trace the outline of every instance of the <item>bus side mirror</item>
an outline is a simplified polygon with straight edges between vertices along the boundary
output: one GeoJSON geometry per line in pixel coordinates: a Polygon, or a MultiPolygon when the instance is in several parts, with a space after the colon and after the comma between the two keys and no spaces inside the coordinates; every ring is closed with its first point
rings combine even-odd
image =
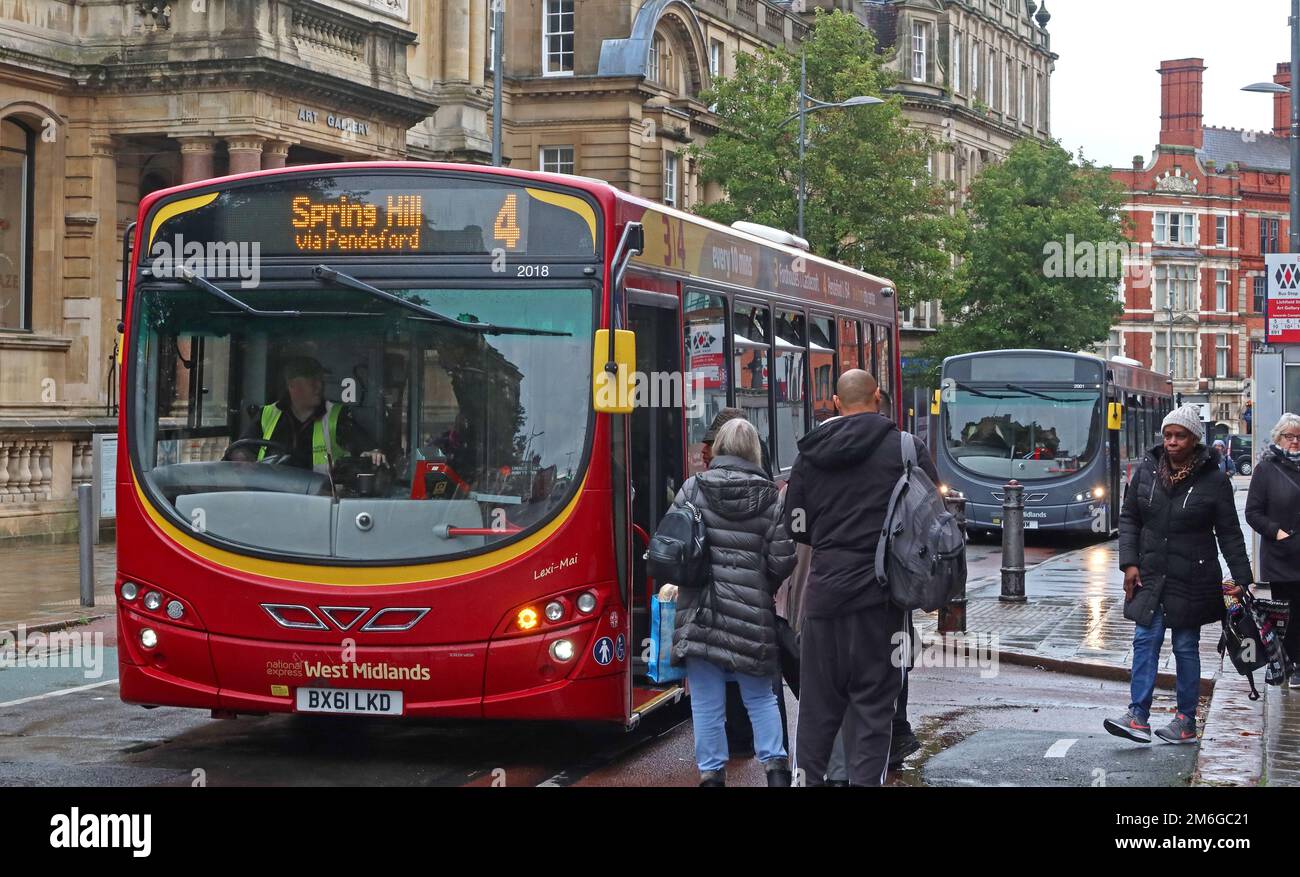
{"type": "Polygon", "coordinates": [[[930,413],[933,415],[940,415],[940,409],[941,391],[936,389],[933,392],[932,400],[930,408],[930,413]]]}
{"type": "Polygon", "coordinates": [[[630,414],[633,410],[633,392],[636,357],[635,352],[635,332],[628,330],[614,330],[613,358],[610,357],[610,338],[608,329],[598,329],[595,334],[593,349],[592,376],[593,405],[596,413],[619,414],[630,414]]]}
{"type": "Polygon", "coordinates": [[[1123,418],[1123,404],[1116,402],[1111,402],[1108,406],[1108,423],[1107,425],[1109,430],[1118,430],[1122,428],[1123,418]]]}

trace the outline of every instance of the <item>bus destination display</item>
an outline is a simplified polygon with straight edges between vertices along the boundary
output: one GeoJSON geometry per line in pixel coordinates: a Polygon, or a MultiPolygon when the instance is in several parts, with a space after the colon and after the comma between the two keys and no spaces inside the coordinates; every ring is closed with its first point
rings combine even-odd
{"type": "Polygon", "coordinates": [[[262,256],[314,256],[338,254],[495,256],[596,258],[596,208],[579,196],[512,184],[425,174],[359,175],[339,174],[282,180],[230,188],[201,203],[167,216],[168,206],[163,206],[157,215],[164,216],[153,239],[218,242],[225,245],[258,242],[262,256]]]}

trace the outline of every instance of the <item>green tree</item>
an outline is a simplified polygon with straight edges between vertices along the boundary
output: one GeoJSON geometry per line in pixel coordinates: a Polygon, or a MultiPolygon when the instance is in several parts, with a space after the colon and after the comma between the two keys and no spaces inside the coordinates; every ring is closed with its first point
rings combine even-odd
{"type": "Polygon", "coordinates": [[[1078,164],[1058,145],[1022,139],[1001,163],[989,166],[974,180],[964,210],[970,230],[969,253],[957,271],[957,283],[942,297],[946,321],[924,350],[936,369],[944,355],[1012,347],[1079,351],[1103,341],[1123,310],[1116,295],[1126,241],[1123,188],[1106,173],[1086,161],[1078,164]]]}
{"type": "MultiPolygon", "coordinates": [[[[951,214],[949,193],[931,181],[926,169],[927,158],[940,147],[906,123],[900,96],[884,94],[897,77],[881,66],[889,59],[878,53],[874,35],[849,14],[819,12],[805,44],[809,96],[834,103],[860,94],[885,98],[883,105],[818,111],[807,114],[805,233],[813,252],[893,280],[903,304],[935,298],[952,284],[951,260],[942,245],[960,239],[960,219],[951,214]]],[[[754,54],[737,55],[735,76],[715,81],[713,91],[705,95],[722,121],[720,132],[693,150],[705,182],[719,182],[726,196],[722,201],[696,207],[700,214],[726,224],[740,219],[792,230],[797,228],[798,122],[782,123],[796,111],[801,58],[782,49],[764,49],[754,54]]]]}

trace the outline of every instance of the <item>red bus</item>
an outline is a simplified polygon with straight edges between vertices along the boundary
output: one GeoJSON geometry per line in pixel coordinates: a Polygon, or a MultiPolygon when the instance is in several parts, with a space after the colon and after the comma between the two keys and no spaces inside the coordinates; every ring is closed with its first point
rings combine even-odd
{"type": "Polygon", "coordinates": [[[453,164],[362,163],[288,168],[200,182],[151,194],[139,207],[124,305],[118,504],[117,585],[121,697],[128,703],[206,708],[216,714],[306,712],[465,718],[594,720],[632,726],[650,710],[681,698],[680,686],[653,686],[644,674],[649,584],[641,560],[643,543],[686,475],[700,467],[699,440],[717,409],[736,404],[761,428],[778,478],[793,462],[795,439],[828,415],[835,374],[865,364],[893,391],[898,381],[896,302],[890,284],[755,234],[714,224],[583,178],[453,164]],[[608,362],[632,397],[601,401],[608,362]]]}

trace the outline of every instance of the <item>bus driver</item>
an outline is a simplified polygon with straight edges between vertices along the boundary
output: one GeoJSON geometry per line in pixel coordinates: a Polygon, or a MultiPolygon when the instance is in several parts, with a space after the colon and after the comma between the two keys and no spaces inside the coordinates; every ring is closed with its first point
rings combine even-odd
{"type": "MultiPolygon", "coordinates": [[[[385,455],[375,447],[374,439],[355,421],[349,406],[325,400],[323,393],[324,368],[316,359],[304,356],[289,358],[282,369],[285,390],[279,399],[262,407],[260,417],[252,422],[241,438],[276,442],[289,450],[287,464],[328,474],[331,463],[348,456],[365,456],[376,466],[386,463],[385,455]]],[[[263,460],[269,448],[261,447],[255,459],[263,460]]],[[[251,457],[251,450],[242,457],[246,460],[251,457]]]]}

